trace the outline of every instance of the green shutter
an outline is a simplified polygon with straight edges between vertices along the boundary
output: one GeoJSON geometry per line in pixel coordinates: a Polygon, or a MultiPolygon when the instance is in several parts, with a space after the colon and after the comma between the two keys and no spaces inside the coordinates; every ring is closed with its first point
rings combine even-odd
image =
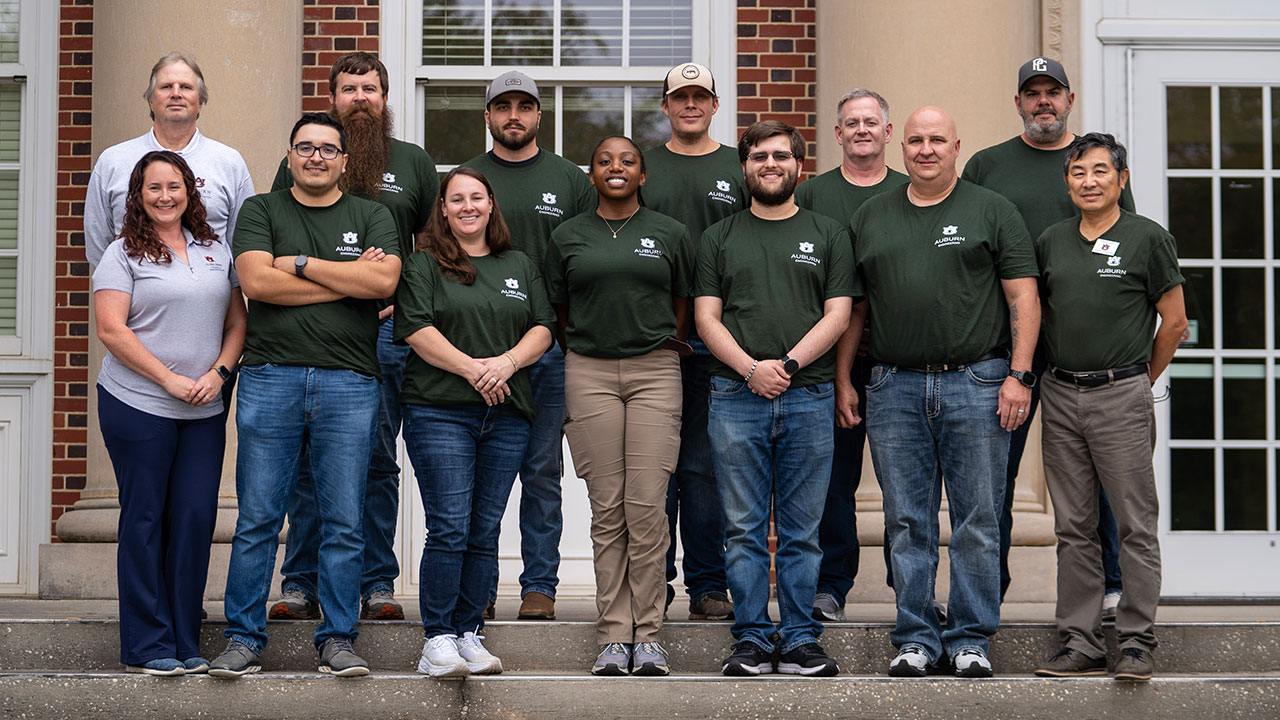
{"type": "Polygon", "coordinates": [[[0,63],[19,63],[20,0],[0,0],[0,63]]]}
{"type": "Polygon", "coordinates": [[[17,304],[17,281],[18,257],[0,257],[0,336],[16,336],[17,304]]]}
{"type": "Polygon", "coordinates": [[[0,84],[0,162],[18,162],[20,158],[21,122],[21,86],[0,84]]]}

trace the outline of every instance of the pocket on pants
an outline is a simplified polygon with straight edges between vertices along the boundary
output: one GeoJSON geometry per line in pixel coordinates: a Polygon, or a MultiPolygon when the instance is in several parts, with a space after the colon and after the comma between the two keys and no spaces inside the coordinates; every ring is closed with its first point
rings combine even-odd
{"type": "Polygon", "coordinates": [[[868,393],[876,391],[886,384],[893,375],[895,371],[894,367],[883,363],[879,363],[874,366],[871,371],[866,389],[868,393]]]}
{"type": "Polygon", "coordinates": [[[1009,373],[1009,361],[999,358],[994,358],[966,366],[966,373],[973,381],[986,385],[998,385],[1003,384],[1009,373]]]}
{"type": "Polygon", "coordinates": [[[731,396],[743,393],[747,389],[748,384],[741,380],[737,380],[726,378],[719,376],[711,376],[710,391],[711,395],[731,396]]]}
{"type": "Polygon", "coordinates": [[[815,398],[824,398],[833,396],[834,392],[834,384],[831,382],[824,382],[798,388],[806,395],[815,398]]]}

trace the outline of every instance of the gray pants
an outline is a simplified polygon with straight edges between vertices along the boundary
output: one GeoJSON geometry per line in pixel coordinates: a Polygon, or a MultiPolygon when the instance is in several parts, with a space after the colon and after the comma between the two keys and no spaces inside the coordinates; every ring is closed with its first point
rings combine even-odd
{"type": "Polygon", "coordinates": [[[1119,562],[1124,580],[1124,592],[1117,611],[1116,626],[1119,646],[1152,650],[1157,644],[1153,629],[1161,586],[1160,554],[1158,540],[1158,507],[1152,462],[1155,434],[1153,399],[1148,378],[1143,374],[1094,388],[1079,388],[1045,373],[1042,389],[1042,439],[1045,476],[1054,507],[1058,566],[1056,619],[1062,644],[1095,659],[1106,655],[1101,629],[1101,600],[1105,589],[1098,532],[1098,487],[1105,489],[1118,525],[1120,544],[1119,562]]]}

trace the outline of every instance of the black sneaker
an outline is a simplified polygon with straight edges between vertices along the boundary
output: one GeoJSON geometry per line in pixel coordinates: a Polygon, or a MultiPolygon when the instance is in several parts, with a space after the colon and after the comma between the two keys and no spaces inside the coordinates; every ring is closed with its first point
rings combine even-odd
{"type": "Polygon", "coordinates": [[[733,646],[732,654],[722,663],[722,673],[727,676],[756,676],[774,672],[774,668],[771,654],[752,641],[741,641],[733,646]]]}
{"type": "Polygon", "coordinates": [[[808,643],[792,650],[782,655],[777,669],[779,673],[818,677],[834,676],[840,671],[835,660],[829,657],[817,643],[808,643]]]}
{"type": "Polygon", "coordinates": [[[1073,677],[1107,675],[1107,663],[1105,657],[1097,658],[1092,658],[1071,648],[1064,646],[1051,658],[1035,670],[1035,675],[1043,677],[1073,677]]]}
{"type": "Polygon", "coordinates": [[[1150,652],[1140,648],[1128,647],[1121,650],[1121,656],[1116,665],[1114,678],[1119,681],[1144,682],[1151,680],[1154,668],[1154,662],[1150,652]]]}

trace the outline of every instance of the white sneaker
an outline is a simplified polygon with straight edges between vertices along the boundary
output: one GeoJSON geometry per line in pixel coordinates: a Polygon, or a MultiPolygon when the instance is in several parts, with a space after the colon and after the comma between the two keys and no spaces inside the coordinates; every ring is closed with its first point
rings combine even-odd
{"type": "Polygon", "coordinates": [[[501,660],[489,652],[482,644],[483,637],[467,631],[457,642],[457,652],[465,662],[467,669],[474,674],[500,674],[503,670],[501,660]]]}
{"type": "Polygon", "coordinates": [[[993,673],[991,663],[982,651],[976,648],[966,648],[959,651],[953,659],[956,677],[975,678],[991,677],[993,673]]]}
{"type": "Polygon", "coordinates": [[[890,665],[888,675],[895,677],[922,677],[927,674],[929,661],[923,647],[914,643],[908,643],[902,647],[897,655],[890,665]]]}
{"type": "Polygon", "coordinates": [[[1104,595],[1102,603],[1102,619],[1107,620],[1114,620],[1116,616],[1118,607],[1122,594],[1121,592],[1109,592],[1104,595]]]}
{"type": "Polygon", "coordinates": [[[468,664],[458,652],[458,641],[456,635],[449,634],[435,636],[427,639],[424,644],[422,654],[417,667],[417,672],[434,677],[461,677],[469,674],[468,664]]]}

